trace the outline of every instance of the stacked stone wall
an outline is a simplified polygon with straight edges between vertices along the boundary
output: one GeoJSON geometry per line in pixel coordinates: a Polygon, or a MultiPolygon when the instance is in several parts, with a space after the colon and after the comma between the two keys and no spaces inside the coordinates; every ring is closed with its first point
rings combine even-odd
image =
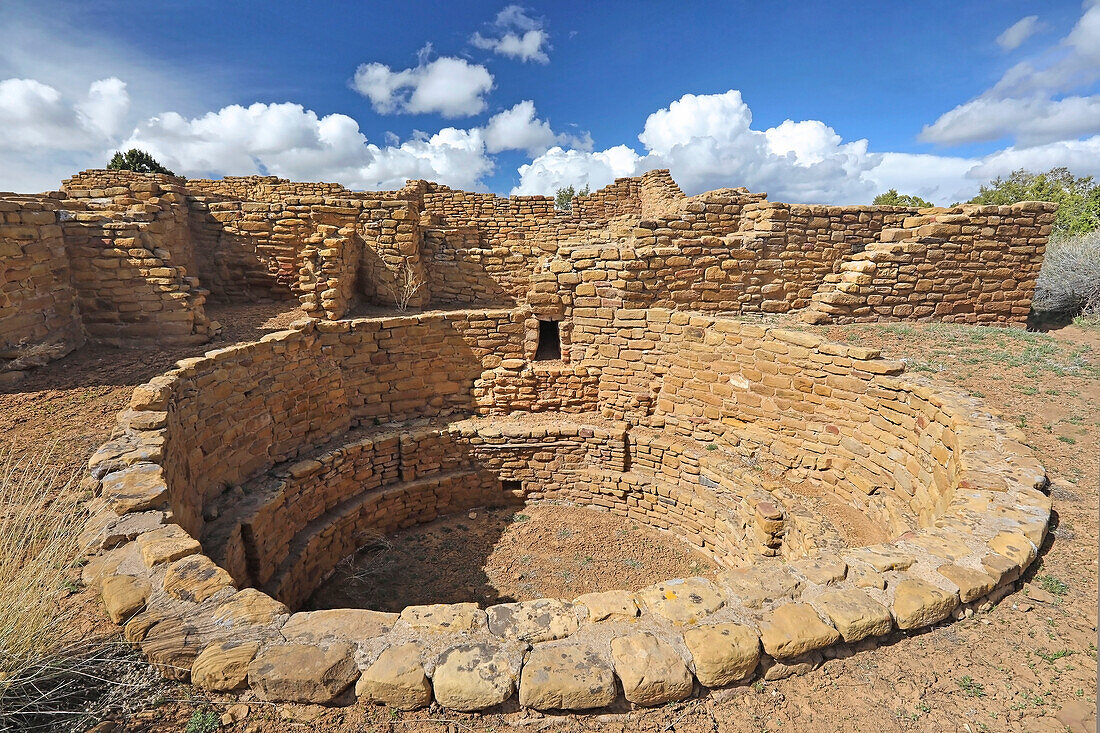
{"type": "Polygon", "coordinates": [[[83,344],[85,339],[71,283],[70,267],[58,218],[59,201],[55,197],[0,194],[0,370],[12,377],[27,369],[63,355],[83,344]]]}
{"type": "Polygon", "coordinates": [[[207,292],[198,281],[185,194],[171,176],[157,176],[155,181],[135,174],[117,177],[77,176],[65,182],[61,227],[82,324],[91,341],[117,346],[157,343],[203,343],[214,332],[203,309],[207,292]],[[110,182],[122,184],[100,189],[92,187],[110,182]]]}
{"type": "Polygon", "coordinates": [[[904,218],[900,226],[884,229],[879,239],[842,263],[837,272],[825,278],[802,317],[812,322],[872,320],[936,320],[971,323],[1026,322],[1057,205],[1043,202],[1025,202],[1007,206],[964,206],[904,218]]]}

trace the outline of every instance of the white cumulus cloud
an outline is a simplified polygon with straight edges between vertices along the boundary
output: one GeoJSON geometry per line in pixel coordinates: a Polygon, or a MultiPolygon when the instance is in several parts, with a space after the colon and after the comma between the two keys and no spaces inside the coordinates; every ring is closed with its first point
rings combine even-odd
{"type": "Polygon", "coordinates": [[[493,169],[480,130],[443,129],[433,135],[420,135],[402,143],[380,146],[369,142],[353,118],[338,113],[321,117],[297,104],[255,104],[246,107],[232,105],[191,120],[171,112],[143,121],[123,145],[141,147],[170,168],[185,175],[210,177],[264,173],[297,180],[322,180],[339,182],[352,188],[374,190],[399,188],[409,178],[424,178],[463,188],[481,188],[481,179],[493,169]]]}
{"type": "Polygon", "coordinates": [[[0,82],[0,148],[42,147],[68,149],[79,149],[108,143],[111,136],[118,133],[129,107],[126,85],[115,77],[93,82],[83,99],[66,99],[56,88],[33,79],[10,78],[0,82]]]}
{"type": "Polygon", "coordinates": [[[1010,51],[1019,47],[1030,37],[1043,28],[1043,24],[1039,20],[1037,15],[1031,15],[1023,18],[1015,23],[1000,34],[996,39],[999,46],[1006,51],[1010,51]]]}
{"type": "Polygon", "coordinates": [[[487,36],[479,32],[472,35],[469,42],[476,47],[525,62],[532,61],[544,64],[550,62],[547,52],[550,48],[548,32],[544,28],[542,22],[528,15],[524,8],[518,5],[509,5],[499,12],[493,23],[493,31],[487,36]]]}
{"type": "Polygon", "coordinates": [[[800,201],[861,201],[875,195],[874,184],[865,174],[879,164],[881,156],[868,152],[866,139],[845,143],[833,129],[818,121],[787,122],[765,131],[751,129],[752,113],[737,89],[722,94],[702,95],[687,94],[649,116],[639,137],[644,153],[622,146],[598,152],[552,149],[520,169],[521,181],[512,191],[518,194],[550,193],[565,185],[589,185],[594,189],[610,183],[616,177],[639,174],[654,168],[667,167],[684,190],[693,193],[715,188],[744,185],[754,190],[767,191],[777,200],[800,201]]]}
{"type": "Polygon", "coordinates": [[[398,112],[417,114],[438,113],[447,118],[476,115],[486,108],[485,96],[493,87],[493,77],[484,66],[472,64],[461,58],[442,57],[429,62],[423,60],[415,67],[397,71],[381,63],[360,64],[354,76],[353,86],[357,91],[367,97],[376,111],[386,114],[398,112]]]}
{"type": "Polygon", "coordinates": [[[487,151],[493,153],[509,150],[523,150],[533,157],[545,152],[554,145],[567,145],[582,149],[591,149],[591,137],[586,133],[580,136],[555,133],[548,122],[537,117],[537,111],[533,101],[525,100],[491,117],[483,130],[487,151]]]}
{"type": "Polygon", "coordinates": [[[1100,132],[1100,94],[1085,97],[1073,96],[1056,100],[1037,96],[1025,98],[999,98],[983,96],[958,106],[939,117],[934,123],[923,128],[919,138],[932,142],[955,144],[993,140],[1011,136],[1021,145],[1033,145],[1100,132]]]}
{"type": "MultiPolygon", "coordinates": [[[[1037,145],[1100,132],[1100,95],[1090,94],[1063,96],[1070,91],[1089,92],[1088,87],[1100,77],[1100,3],[1090,0],[1070,32],[1056,44],[1008,69],[994,85],[976,97],[951,109],[921,131],[919,140],[948,145],[1012,138],[1015,146],[1037,145]]],[[[1013,48],[1018,45],[1035,30],[1035,16],[1029,16],[1005,31],[997,40],[1003,47],[1013,48]]]]}

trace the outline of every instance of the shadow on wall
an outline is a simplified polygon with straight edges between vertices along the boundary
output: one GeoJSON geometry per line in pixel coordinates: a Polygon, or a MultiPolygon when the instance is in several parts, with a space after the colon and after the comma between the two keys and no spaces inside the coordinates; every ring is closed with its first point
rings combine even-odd
{"type": "Polygon", "coordinates": [[[179,359],[200,356],[205,352],[237,343],[255,341],[274,330],[287,327],[292,321],[304,317],[301,312],[293,308],[294,303],[252,304],[207,307],[206,311],[210,319],[223,325],[221,333],[208,343],[191,345],[151,346],[140,348],[119,348],[107,345],[89,345],[76,350],[64,357],[27,372],[20,381],[0,386],[0,394],[24,394],[49,390],[55,391],[108,386],[136,386],[172,368],[179,359]]]}
{"type": "MultiPolygon", "coordinates": [[[[243,226],[253,226],[256,222],[245,222],[242,201],[212,195],[191,199],[189,217],[197,275],[203,287],[210,291],[209,301],[218,303],[245,302],[297,301],[293,289],[297,286],[301,245],[287,241],[281,243],[269,237],[262,239],[255,230],[245,230],[243,226]]],[[[265,224],[268,215],[263,212],[265,224]]]]}
{"type": "Polygon", "coordinates": [[[464,513],[456,513],[433,525],[425,526],[414,532],[400,532],[388,536],[373,532],[365,533],[354,542],[361,548],[339,563],[331,574],[307,600],[302,610],[317,610],[333,608],[360,608],[398,613],[409,605],[474,602],[486,605],[514,602],[520,600],[507,594],[502,594],[486,573],[486,567],[504,533],[518,515],[519,501],[505,508],[479,509],[473,519],[464,513]]]}

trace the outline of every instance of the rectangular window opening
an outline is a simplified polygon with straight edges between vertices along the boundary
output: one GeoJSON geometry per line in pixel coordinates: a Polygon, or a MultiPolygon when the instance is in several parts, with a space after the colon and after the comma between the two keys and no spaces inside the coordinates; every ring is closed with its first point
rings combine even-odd
{"type": "Polygon", "coordinates": [[[502,490],[505,492],[517,492],[522,491],[522,482],[518,480],[501,480],[502,490]]]}
{"type": "Polygon", "coordinates": [[[535,361],[560,360],[562,357],[559,322],[551,320],[539,320],[538,342],[535,357],[535,361]]]}

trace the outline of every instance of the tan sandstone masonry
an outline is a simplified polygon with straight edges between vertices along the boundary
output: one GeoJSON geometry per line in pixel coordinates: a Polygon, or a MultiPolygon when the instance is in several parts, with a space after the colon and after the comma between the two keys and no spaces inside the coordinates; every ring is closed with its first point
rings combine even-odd
{"type": "Polygon", "coordinates": [[[1007,322],[1022,323],[1026,321],[1057,205],[1044,202],[1027,202],[1006,206],[962,206],[932,215],[907,217],[900,228],[883,229],[880,240],[841,264],[839,271],[826,277],[802,318],[810,322],[873,320],[937,320],[973,323],[1007,322]]]}
{"type": "Polygon", "coordinates": [[[36,195],[0,194],[0,361],[0,370],[15,378],[21,371],[61,356],[88,341],[121,346],[160,343],[202,343],[215,331],[202,310],[206,292],[197,281],[181,178],[110,171],[110,175],[75,177],[66,182],[67,191],[36,195]]]}
{"type": "Polygon", "coordinates": [[[8,296],[0,320],[4,351],[5,369],[22,369],[71,350],[85,337],[115,345],[141,344],[155,334],[181,342],[203,341],[215,330],[205,319],[203,303],[208,296],[220,301],[298,299],[310,316],[336,320],[361,305],[532,305],[541,318],[560,318],[569,306],[567,288],[632,307],[686,307],[716,312],[784,312],[806,308],[809,319],[936,318],[977,322],[1024,322],[1052,216],[1049,204],[919,210],[894,207],[836,207],[781,204],[743,189],[724,189],[686,198],[665,170],[620,180],[574,202],[572,212],[557,211],[549,197],[497,197],[415,180],[399,191],[364,193],[325,183],[299,183],[257,176],[209,181],[123,171],[90,170],[65,181],[62,193],[5,199],[36,220],[56,203],[65,249],[60,256],[52,227],[19,230],[20,250],[40,237],[46,247],[31,246],[38,264],[31,268],[23,254],[3,263],[4,292],[31,289],[35,295],[8,296]],[[79,332],[64,314],[69,299],[78,305],[79,332]],[[53,286],[27,271],[49,270],[53,286]]]}
{"type": "Polygon", "coordinates": [[[805,672],[829,656],[867,647],[894,629],[918,629],[962,614],[1009,589],[1043,542],[1051,509],[1043,470],[1016,430],[987,414],[978,399],[944,390],[868,350],[718,317],[655,309],[615,311],[574,325],[568,368],[595,386],[596,402],[575,403],[575,413],[531,413],[540,403],[494,404],[501,384],[528,371],[530,311],[508,309],[305,323],[257,342],[208,353],[137,389],[112,438],[90,461],[95,514],[87,535],[98,554],[86,567],[86,579],[102,591],[109,615],[165,674],[216,690],[250,688],[264,699],[330,703],[352,686],[359,697],[405,709],[437,702],[457,710],[485,710],[518,693],[520,704],[538,709],[591,709],[611,704],[620,691],[633,704],[652,705],[688,697],[696,681],[709,687],[805,672]],[[635,593],[616,591],[479,608],[474,604],[415,606],[396,614],[351,610],[291,612],[363,528],[392,528],[475,502],[515,501],[537,491],[621,511],[704,547],[731,567],[713,577],[670,580],[635,593]],[[828,547],[789,546],[777,525],[800,522],[767,487],[736,468],[756,456],[867,509],[894,540],[864,548],[828,547]],[[435,349],[418,357],[406,350],[417,344],[435,349]],[[496,479],[521,480],[520,494],[496,479]],[[503,420],[468,415],[513,412],[503,420]],[[249,584],[284,594],[288,604],[249,584]],[[776,562],[765,550],[782,552],[787,562],[776,562]]]}
{"type": "Polygon", "coordinates": [[[82,345],[85,339],[71,283],[72,279],[57,211],[61,202],[54,196],[0,194],[0,360],[12,360],[7,363],[13,374],[61,356],[82,345]]]}

